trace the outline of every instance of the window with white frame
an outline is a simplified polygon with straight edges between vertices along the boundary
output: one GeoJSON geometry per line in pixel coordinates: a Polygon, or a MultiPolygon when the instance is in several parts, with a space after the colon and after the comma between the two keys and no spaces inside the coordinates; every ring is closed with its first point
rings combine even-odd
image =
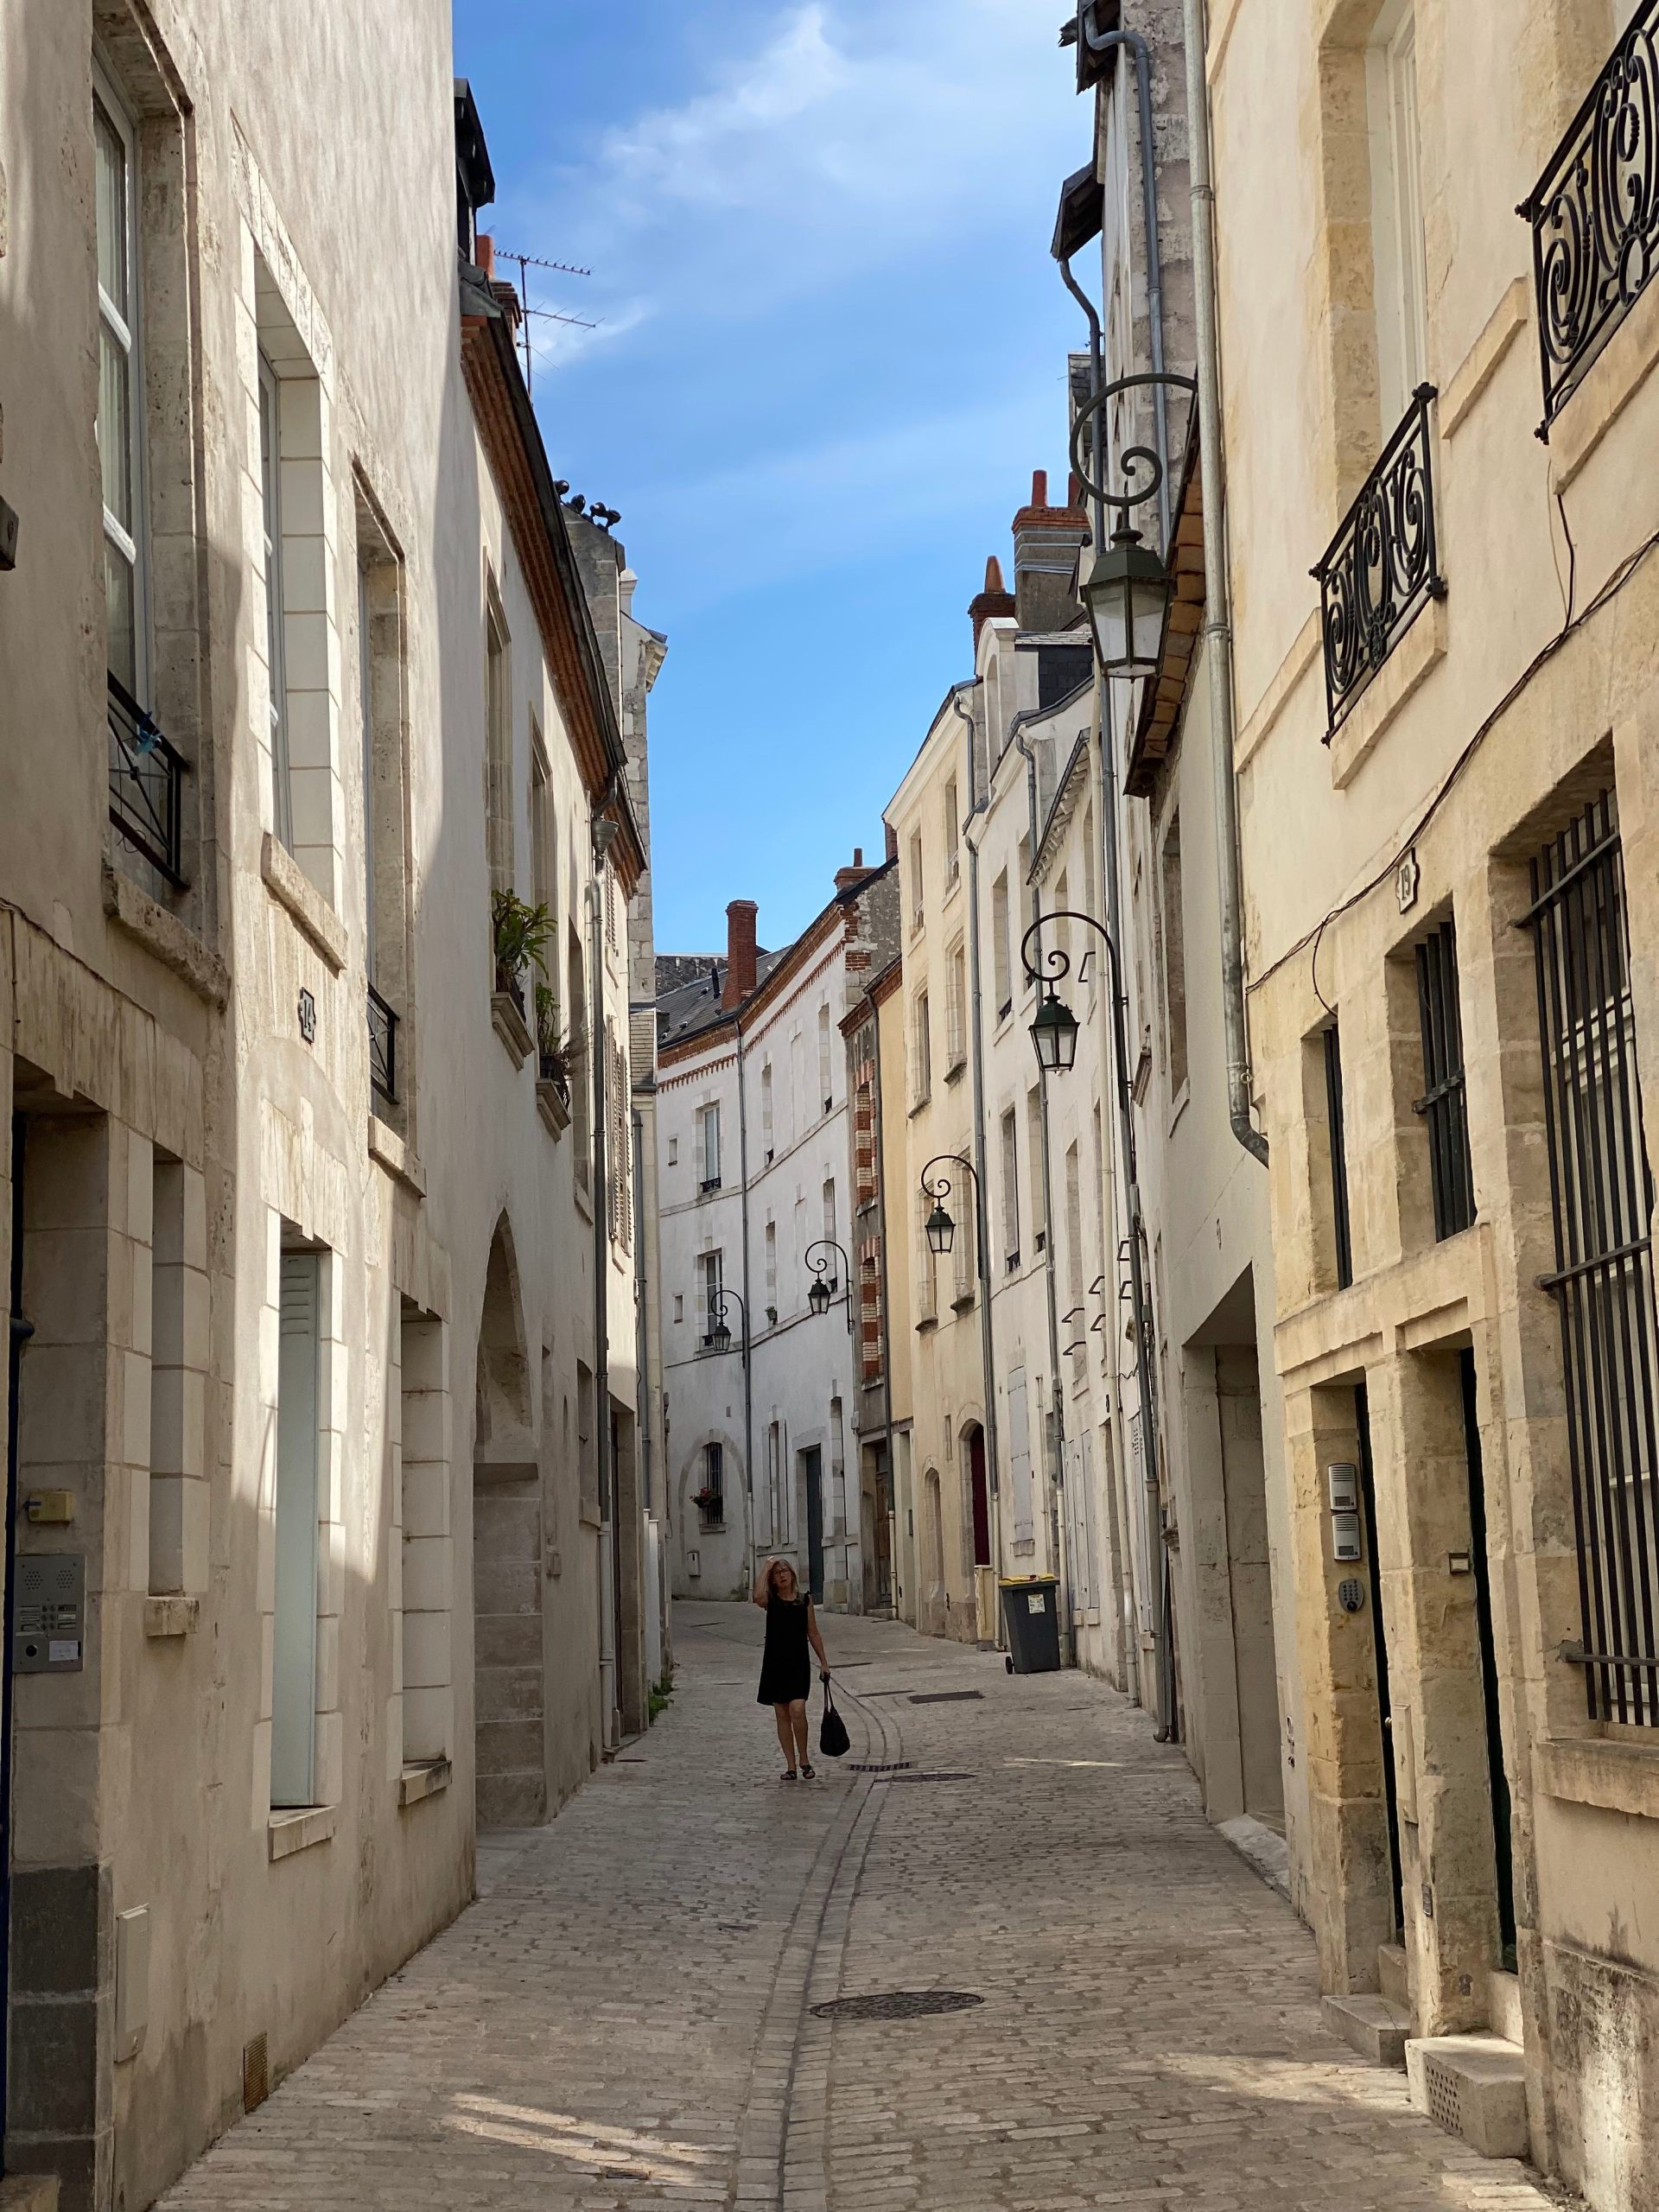
{"type": "Polygon", "coordinates": [[[706,1192],[716,1190],[721,1186],[721,1111],[719,1103],[715,1101],[699,1109],[697,1119],[701,1191],[706,1192]]]}
{"type": "Polygon", "coordinates": [[[822,1186],[823,1236],[832,1243],[836,1240],[838,1228],[836,1179],[831,1176],[824,1180],[822,1186]]]}
{"type": "Polygon", "coordinates": [[[769,1163],[774,1155],[773,1094],[773,1078],[772,1067],[769,1062],[763,1065],[761,1072],[761,1103],[762,1140],[766,1160],[769,1163]]]}
{"type": "Polygon", "coordinates": [[[920,929],[924,917],[924,861],[922,836],[918,830],[912,834],[909,842],[909,868],[911,926],[912,932],[920,929]]]}
{"type": "Polygon", "coordinates": [[[269,728],[272,778],[274,835],[290,850],[295,843],[289,739],[285,651],[284,567],[281,489],[281,437],[279,389],[275,370],[262,348],[258,359],[260,457],[265,577],[269,728]]]}
{"type": "Polygon", "coordinates": [[[919,1104],[930,1096],[931,1084],[930,1007],[928,993],[925,989],[917,995],[912,1007],[912,1103],[919,1104]]]}
{"type": "Polygon", "coordinates": [[[140,340],[137,146],[132,121],[110,79],[98,68],[92,79],[99,362],[97,437],[101,475],[105,588],[106,661],[109,671],[141,707],[149,703],[147,520],[143,461],[143,407],[140,340]]]}
{"type": "Polygon", "coordinates": [[[486,708],[485,753],[486,849],[492,893],[510,893],[514,888],[511,714],[509,676],[509,633],[493,579],[486,587],[486,708]]]}
{"type": "Polygon", "coordinates": [[[1421,168],[1416,82],[1414,13],[1411,0],[1389,0],[1377,18],[1366,54],[1366,79],[1381,432],[1387,436],[1404,416],[1412,393],[1427,377],[1427,288],[1423,233],[1421,168]]]}
{"type": "Polygon", "coordinates": [[[964,949],[959,941],[948,954],[946,976],[946,1074],[963,1065],[966,1056],[966,971],[964,949]]]}
{"type": "Polygon", "coordinates": [[[1012,1107],[1002,1114],[1000,1125],[1000,1152],[1002,1240],[1006,1265],[1010,1273],[1017,1269],[1020,1262],[1017,1123],[1015,1113],[1012,1107]]]}
{"type": "Polygon", "coordinates": [[[1009,936],[1009,888],[1007,870],[998,874],[992,887],[992,938],[994,989],[998,1022],[1011,1012],[1013,999],[1009,936]]]}
{"type": "Polygon", "coordinates": [[[715,1332],[721,1322],[722,1253],[717,1249],[698,1255],[701,1336],[705,1347],[710,1347],[715,1332]]]}
{"type": "Polygon", "coordinates": [[[820,1006],[817,1015],[819,1089],[823,1111],[826,1115],[833,1109],[833,1066],[831,1020],[828,1003],[820,1006]]]}
{"type": "Polygon", "coordinates": [[[769,1321],[775,1323],[778,1313],[778,1259],[776,1224],[768,1218],[765,1225],[764,1236],[766,1304],[769,1321]]]}
{"type": "Polygon", "coordinates": [[[960,865],[960,830],[958,790],[957,779],[953,775],[946,780],[943,800],[942,842],[944,858],[944,872],[947,887],[957,882],[960,865]]]}
{"type": "Polygon", "coordinates": [[[1043,1161],[1044,1133],[1041,1093],[1039,1086],[1033,1085],[1027,1093],[1027,1115],[1030,1198],[1029,1203],[1033,1233],[1032,1241],[1033,1252],[1043,1252],[1047,1243],[1047,1220],[1043,1161]]]}

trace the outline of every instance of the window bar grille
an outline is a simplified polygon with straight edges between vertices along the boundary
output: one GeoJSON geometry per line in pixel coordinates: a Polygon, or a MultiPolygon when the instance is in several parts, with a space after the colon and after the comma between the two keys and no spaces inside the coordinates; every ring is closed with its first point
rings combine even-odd
{"type": "Polygon", "coordinates": [[[397,1103],[397,1036],[399,1016],[372,983],[367,988],[367,1023],[371,1083],[373,1094],[389,1104],[397,1103]]]}
{"type": "Polygon", "coordinates": [[[1323,1033],[1337,1281],[1340,1288],[1352,1284],[1353,1274],[1344,1111],[1344,1096],[1338,1030],[1334,1021],[1323,1033]]]}
{"type": "Polygon", "coordinates": [[[108,674],[109,799],[111,821],[124,840],[145,858],[175,888],[182,889],[182,781],[188,765],[148,714],[112,673],[108,674]]]}
{"type": "Polygon", "coordinates": [[[1655,1596],[1659,1580],[1659,1496],[1656,1496],[1656,1309],[1651,1244],[1653,1190],[1644,1140],[1632,1033],[1622,852],[1614,798],[1605,791],[1533,862],[1533,904],[1523,921],[1534,932],[1556,1267],[1540,1284],[1554,1294],[1560,1313],[1583,1637],[1576,1659],[1584,1665],[1592,1718],[1659,1726],[1659,1636],[1656,1636],[1655,1596]]]}
{"type": "Polygon", "coordinates": [[[1415,948],[1426,1094],[1414,1102],[1414,1110],[1423,1118],[1429,1141],[1431,1179],[1436,1239],[1441,1241],[1471,1226],[1475,1217],[1454,924],[1449,919],[1415,948]]]}

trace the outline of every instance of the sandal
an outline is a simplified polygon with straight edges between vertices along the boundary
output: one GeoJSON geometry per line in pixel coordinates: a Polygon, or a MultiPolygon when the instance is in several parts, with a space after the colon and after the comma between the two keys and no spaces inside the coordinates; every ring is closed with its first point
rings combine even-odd
{"type": "Polygon", "coordinates": [[[800,1770],[800,1779],[809,1780],[817,1778],[816,1770],[810,1764],[805,1764],[800,1770]]]}
{"type": "Polygon", "coordinates": [[[798,1779],[796,1768],[791,1767],[784,1771],[779,1777],[780,1782],[793,1782],[798,1779]]]}

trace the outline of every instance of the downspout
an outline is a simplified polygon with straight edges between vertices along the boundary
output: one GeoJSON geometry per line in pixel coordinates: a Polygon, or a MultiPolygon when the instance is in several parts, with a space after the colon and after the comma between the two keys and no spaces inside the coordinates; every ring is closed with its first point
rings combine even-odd
{"type": "Polygon", "coordinates": [[[1214,793],[1219,877],[1223,1007],[1230,1128],[1239,1144],[1264,1166],[1268,1157],[1268,1141],[1254,1126],[1245,1001],[1236,766],[1232,615],[1226,534],[1217,309],[1213,186],[1206,71],[1207,14],[1205,0],[1184,0],[1184,13],[1202,490],[1205,547],[1205,656],[1211,685],[1214,793]]]}
{"type": "Polygon", "coordinates": [[[734,1026],[736,1046],[740,1150],[740,1187],[743,1338],[744,1446],[749,1548],[747,1586],[752,1592],[756,1576],[755,1509],[753,1460],[752,1387],[753,1338],[750,1324],[749,1225],[749,1179],[747,1131],[747,1108],[741,1007],[734,1014],[734,1026]]]}
{"type": "Polygon", "coordinates": [[[600,1641],[601,1694],[609,1688],[602,1720],[605,1749],[614,1750],[620,1728],[620,1562],[608,1381],[608,1295],[609,1283],[605,995],[602,935],[601,876],[617,826],[595,817],[592,827],[593,868],[588,887],[590,985],[589,1027],[594,1304],[595,1399],[594,1412],[602,1545],[608,1550],[608,1560],[601,1562],[600,1641]]]}
{"type": "MultiPolygon", "coordinates": [[[[969,854],[969,917],[976,1217],[982,1367],[985,1395],[983,1414],[988,1502],[993,1530],[994,1571],[1000,1586],[1003,1563],[989,1254],[988,1217],[986,1198],[986,1160],[982,1034],[982,979],[979,913],[979,858],[977,843],[963,830],[969,854]]],[[[988,796],[978,788],[976,718],[963,704],[958,688],[950,693],[951,707],[968,730],[970,826],[974,817],[988,815],[988,796]]],[[[993,1605],[993,1637],[1000,1645],[1001,1639],[1000,1605],[993,1605]]]]}
{"type": "MultiPolygon", "coordinates": [[[[1061,1375],[1055,1268],[1055,1244],[1047,1069],[1039,1066],[1039,1125],[1046,1240],[1044,1268],[1052,1399],[1045,1426],[1047,1446],[1049,1554],[1059,1588],[1059,1625],[1063,1664],[1073,1643],[1071,1558],[1062,1549],[1065,1522],[1058,1506],[1064,1483],[1065,1411],[1061,1375]]],[[[1015,729],[1015,742],[1027,764],[1029,847],[1034,866],[1039,847],[1037,763],[1034,752],[1022,730],[1015,729]]]]}
{"type": "MultiPolygon", "coordinates": [[[[1153,372],[1161,375],[1165,369],[1162,282],[1150,77],[1151,60],[1147,41],[1135,31],[1120,29],[1102,34],[1095,29],[1095,0],[1081,0],[1077,18],[1079,35],[1096,54],[1122,47],[1130,54],[1136,77],[1146,257],[1149,347],[1153,372]]],[[[1162,545],[1166,550],[1171,541],[1170,456],[1165,386],[1154,385],[1156,451],[1161,471],[1159,495],[1162,545]]],[[[1080,300],[1084,298],[1071,277],[1068,264],[1061,264],[1065,281],[1080,300]]],[[[1097,532],[1095,543],[1103,547],[1106,539],[1097,532]]],[[[1096,363],[1096,391],[1101,389],[1096,363]]]]}
{"type": "Polygon", "coordinates": [[[884,1414],[884,1451],[889,1523],[887,1603],[896,1618],[898,1615],[896,1583],[897,1541],[896,1467],[894,1463],[889,1300],[886,1289],[887,1258],[888,1251],[882,1107],[880,1014],[868,984],[864,995],[871,1018],[873,1046],[873,1139],[876,1174],[877,1233],[883,1258],[881,1294],[880,1300],[884,1414]]]}
{"type": "MultiPolygon", "coordinates": [[[[638,1108],[632,1109],[630,1118],[632,1188],[635,1200],[633,1224],[636,1309],[635,1336],[639,1417],[636,1423],[636,1442],[640,1478],[639,1489],[643,1522],[651,1519],[654,1468],[652,1445],[653,1411],[651,1400],[647,1298],[652,1289],[645,1261],[645,1199],[643,1118],[638,1108]]],[[[662,1639],[664,1667],[667,1662],[666,1637],[662,1639]]]]}

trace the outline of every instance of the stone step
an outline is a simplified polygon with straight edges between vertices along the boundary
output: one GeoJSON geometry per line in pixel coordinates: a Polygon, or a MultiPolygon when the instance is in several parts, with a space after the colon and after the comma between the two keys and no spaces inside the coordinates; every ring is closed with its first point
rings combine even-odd
{"type": "Polygon", "coordinates": [[[1518,1978],[1515,1974],[1494,1969],[1490,1975],[1489,2024],[1494,2035],[1519,2045],[1524,2041],[1521,1992],[1518,1978]]]}
{"type": "Polygon", "coordinates": [[[1488,2157],[1524,2157],[1529,2148],[1523,2055],[1520,2044],[1499,2037],[1478,2033],[1408,2039],[1405,2049],[1410,2102],[1448,2133],[1459,2135],[1475,2150],[1488,2157]]]}
{"type": "Polygon", "coordinates": [[[1410,2003],[1408,1955],[1402,1944],[1390,1943],[1379,1946],[1377,1954],[1380,1992],[1391,2003],[1408,2011],[1410,2003]]]}
{"type": "Polygon", "coordinates": [[[1325,2025],[1373,2064],[1397,2068],[1402,2064],[1412,2024],[1409,2012],[1375,1992],[1326,1995],[1320,2000],[1325,2025]]]}

